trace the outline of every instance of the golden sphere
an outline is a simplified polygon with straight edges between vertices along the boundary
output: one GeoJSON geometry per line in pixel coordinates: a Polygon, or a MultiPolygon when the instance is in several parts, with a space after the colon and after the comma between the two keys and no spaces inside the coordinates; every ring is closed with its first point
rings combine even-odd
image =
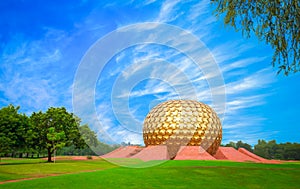
{"type": "Polygon", "coordinates": [[[162,103],[156,106],[149,112],[144,121],[143,134],[144,142],[146,146],[153,145],[167,145],[170,158],[174,158],[180,146],[200,146],[213,156],[215,154],[222,140],[222,129],[220,120],[214,110],[207,105],[203,103],[191,100],[171,100],[162,103]]]}

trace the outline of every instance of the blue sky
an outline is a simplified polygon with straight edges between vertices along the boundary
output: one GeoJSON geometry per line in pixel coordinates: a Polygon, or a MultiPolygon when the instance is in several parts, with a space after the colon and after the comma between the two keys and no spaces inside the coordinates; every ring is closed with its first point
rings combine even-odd
{"type": "MultiPolygon", "coordinates": [[[[280,75],[276,75],[277,70],[271,66],[272,49],[263,42],[259,42],[254,35],[249,39],[242,38],[241,33],[235,32],[232,28],[224,26],[222,20],[217,20],[212,14],[213,8],[208,1],[158,1],[154,0],[146,1],[94,1],[76,0],[71,2],[51,1],[38,1],[28,0],[22,1],[0,1],[0,108],[12,104],[22,106],[20,111],[30,115],[33,111],[45,110],[51,106],[59,107],[64,106],[71,112],[74,107],[74,81],[84,57],[97,41],[102,39],[110,33],[118,29],[134,24],[150,22],[168,24],[188,32],[199,39],[203,44],[204,50],[195,51],[198,55],[210,57],[218,67],[224,80],[226,92],[226,107],[225,111],[216,110],[223,121],[223,143],[240,140],[254,145],[258,139],[275,139],[279,142],[300,142],[299,126],[300,120],[299,112],[300,104],[299,94],[300,90],[300,74],[293,74],[287,77],[280,75]]],[[[94,109],[84,109],[85,114],[81,116],[83,123],[88,123],[92,129],[98,133],[100,140],[112,143],[128,142],[143,144],[141,131],[143,120],[150,108],[165,100],[183,98],[195,98],[214,107],[209,79],[215,77],[214,73],[206,74],[185,54],[173,48],[159,44],[148,44],[144,43],[129,47],[115,54],[105,65],[98,77],[95,86],[81,92],[80,103],[84,104],[90,100],[90,96],[94,97],[94,109]]],[[[127,39],[120,38],[107,45],[107,49],[113,49],[117,44],[121,44],[127,39]]],[[[99,56],[104,56],[106,52],[99,52],[99,56]]],[[[134,31],[138,34],[144,29],[134,31]]],[[[189,43],[185,48],[192,48],[189,43]]],[[[89,77],[89,72],[84,77],[89,77]]]]}

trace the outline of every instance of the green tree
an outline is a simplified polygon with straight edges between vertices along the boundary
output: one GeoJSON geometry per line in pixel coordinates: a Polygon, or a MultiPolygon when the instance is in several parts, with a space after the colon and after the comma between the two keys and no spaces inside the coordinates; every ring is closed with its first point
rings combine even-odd
{"type": "Polygon", "coordinates": [[[274,159],[276,156],[277,151],[278,147],[278,143],[277,145],[276,140],[272,140],[268,141],[266,148],[266,149],[268,152],[269,157],[267,158],[274,159]]]}
{"type": "Polygon", "coordinates": [[[10,105],[1,109],[0,110],[0,157],[7,153],[14,153],[18,151],[22,151],[27,148],[28,148],[27,141],[29,140],[30,136],[30,127],[28,117],[24,114],[19,114],[18,111],[21,107],[15,107],[12,105],[10,105]]]}
{"type": "Polygon", "coordinates": [[[40,112],[31,114],[31,123],[35,125],[36,132],[38,133],[38,140],[39,150],[47,149],[48,161],[51,162],[51,157],[55,150],[60,148],[64,146],[70,146],[74,144],[77,148],[83,147],[84,143],[82,141],[78,127],[80,123],[78,119],[72,113],[68,113],[64,107],[58,108],[51,107],[44,113],[40,112]]]}
{"type": "Polygon", "coordinates": [[[282,70],[286,76],[291,72],[296,72],[300,70],[300,51],[299,47],[300,31],[299,32],[300,24],[300,2],[297,0],[258,0],[254,1],[246,0],[243,1],[239,0],[211,0],[212,4],[216,7],[214,12],[217,17],[224,14],[224,21],[226,25],[232,26],[237,30],[241,30],[244,36],[249,37],[251,33],[256,35],[260,41],[264,41],[268,44],[270,44],[274,51],[272,62],[273,66],[277,65],[279,74],[282,70]]]}
{"type": "Polygon", "coordinates": [[[289,160],[299,160],[300,158],[300,144],[287,142],[283,144],[284,149],[284,153],[283,154],[284,159],[289,160]]]}
{"type": "Polygon", "coordinates": [[[275,149],[274,159],[282,159],[280,160],[284,159],[284,146],[286,145],[282,144],[278,144],[276,150],[275,149]]]}
{"type": "Polygon", "coordinates": [[[277,144],[275,140],[271,140],[267,142],[264,140],[258,140],[258,145],[257,143],[254,147],[254,153],[265,158],[272,159],[292,160],[299,160],[300,158],[300,144],[298,143],[291,143],[289,142],[277,144]]]}
{"type": "Polygon", "coordinates": [[[15,108],[14,106],[10,105],[10,106],[2,108],[0,111],[0,157],[4,155],[5,153],[9,153],[16,143],[17,139],[17,137],[15,134],[16,127],[20,124],[19,120],[15,119],[18,115],[17,111],[18,111],[19,107],[15,108]]]}
{"type": "Polygon", "coordinates": [[[54,127],[50,127],[48,130],[47,137],[47,141],[48,139],[49,143],[47,143],[47,149],[50,148],[50,151],[53,151],[55,155],[56,150],[61,148],[65,146],[66,136],[64,132],[65,131],[57,132],[56,132],[54,127]]]}
{"type": "Polygon", "coordinates": [[[231,141],[230,143],[229,141],[229,143],[224,146],[226,147],[232,147],[236,149],[237,147],[236,148],[236,143],[231,141]]]}
{"type": "Polygon", "coordinates": [[[82,138],[86,144],[86,145],[91,146],[97,146],[99,142],[97,138],[97,136],[95,132],[91,130],[87,124],[85,124],[79,127],[79,129],[80,133],[82,138]]]}
{"type": "Polygon", "coordinates": [[[224,146],[227,147],[232,147],[236,149],[243,148],[247,149],[248,151],[253,152],[253,150],[251,146],[251,145],[248,144],[241,141],[239,141],[236,143],[231,141],[232,142],[230,142],[224,146]]]}
{"type": "Polygon", "coordinates": [[[87,124],[86,124],[79,127],[80,134],[81,134],[82,142],[85,144],[83,148],[79,149],[76,149],[74,145],[62,148],[62,149],[58,151],[58,154],[65,155],[102,155],[112,151],[113,150],[121,146],[119,145],[110,145],[100,142],[97,138],[97,134],[93,131],[91,130],[87,124]]]}
{"type": "Polygon", "coordinates": [[[101,142],[97,139],[97,136],[95,132],[90,129],[88,125],[85,124],[85,125],[80,126],[79,129],[81,134],[82,140],[83,138],[86,144],[85,151],[86,149],[85,153],[88,152],[94,154],[102,155],[111,151],[117,148],[116,146],[112,146],[101,142]]]}
{"type": "Polygon", "coordinates": [[[241,141],[239,141],[236,143],[236,147],[237,149],[240,148],[245,148],[247,150],[251,152],[253,152],[253,150],[251,146],[251,145],[248,144],[241,141]]]}
{"type": "Polygon", "coordinates": [[[264,140],[258,140],[258,142],[254,147],[254,153],[260,156],[265,158],[269,158],[269,153],[267,149],[267,142],[264,140]]]}
{"type": "Polygon", "coordinates": [[[33,112],[31,116],[30,117],[30,122],[33,127],[33,133],[35,133],[35,138],[33,138],[32,143],[32,145],[35,151],[37,151],[39,158],[39,154],[43,152],[46,148],[46,146],[45,141],[47,140],[46,135],[47,137],[47,132],[45,132],[44,124],[43,123],[45,115],[41,111],[39,112],[33,112]]]}

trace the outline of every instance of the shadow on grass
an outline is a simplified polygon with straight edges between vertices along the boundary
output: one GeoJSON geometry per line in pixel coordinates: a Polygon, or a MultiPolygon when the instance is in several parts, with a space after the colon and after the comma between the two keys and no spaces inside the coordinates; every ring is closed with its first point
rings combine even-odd
{"type": "Polygon", "coordinates": [[[53,162],[49,162],[45,160],[44,160],[41,158],[1,158],[0,165],[0,166],[13,165],[31,164],[50,163],[54,163],[53,162]]]}

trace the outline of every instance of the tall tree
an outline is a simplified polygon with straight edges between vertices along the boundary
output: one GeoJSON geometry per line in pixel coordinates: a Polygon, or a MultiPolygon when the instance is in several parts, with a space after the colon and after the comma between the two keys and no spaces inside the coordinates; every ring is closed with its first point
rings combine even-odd
{"type": "Polygon", "coordinates": [[[80,125],[79,129],[81,136],[82,140],[79,140],[79,142],[84,143],[84,147],[81,149],[75,149],[75,147],[74,145],[67,147],[65,147],[57,152],[60,154],[65,155],[71,155],[69,154],[75,155],[73,154],[80,155],[102,155],[112,151],[113,150],[121,146],[117,145],[110,145],[100,142],[97,138],[97,134],[93,131],[91,130],[87,124],[85,124],[81,126],[80,125]]]}
{"type": "Polygon", "coordinates": [[[269,153],[267,149],[267,142],[264,140],[258,140],[258,142],[254,147],[254,153],[262,157],[269,158],[269,153]]]}
{"type": "Polygon", "coordinates": [[[284,150],[283,154],[283,158],[289,160],[300,160],[300,144],[296,143],[292,143],[288,142],[286,143],[280,145],[282,145],[284,150]]]}
{"type": "Polygon", "coordinates": [[[34,132],[36,135],[34,139],[32,141],[32,146],[34,146],[33,148],[37,151],[38,155],[46,149],[45,144],[46,139],[45,137],[47,134],[43,128],[43,121],[45,118],[44,119],[45,114],[40,111],[41,112],[33,112],[31,116],[30,117],[30,122],[33,127],[34,131],[34,132]]]}
{"type": "Polygon", "coordinates": [[[236,143],[231,141],[232,142],[230,142],[224,146],[227,147],[232,147],[236,149],[243,148],[247,149],[248,151],[253,152],[253,150],[251,146],[251,145],[248,144],[241,141],[239,141],[236,143]]]}
{"type": "Polygon", "coordinates": [[[245,143],[241,141],[239,141],[236,143],[236,147],[237,149],[240,148],[244,148],[249,151],[252,152],[253,152],[253,150],[250,144],[245,143]]]}
{"type": "Polygon", "coordinates": [[[99,141],[98,142],[97,136],[95,132],[91,130],[87,124],[85,124],[81,126],[80,125],[79,129],[81,136],[83,140],[86,144],[87,145],[91,147],[94,147],[98,145],[99,141]]]}
{"type": "Polygon", "coordinates": [[[240,1],[242,0],[210,0],[216,7],[214,12],[217,17],[224,14],[224,21],[226,25],[232,26],[237,30],[241,30],[244,36],[250,37],[250,34],[255,34],[259,40],[262,40],[271,45],[274,50],[272,65],[278,67],[278,72],[279,74],[282,70],[286,76],[291,72],[298,72],[300,69],[300,51],[299,47],[300,31],[299,32],[300,24],[300,1],[296,0],[258,0],[254,1],[248,0],[240,1]]]}
{"type": "Polygon", "coordinates": [[[237,147],[236,148],[236,143],[231,141],[232,142],[230,142],[224,146],[228,147],[232,147],[236,149],[237,147]]]}
{"type": "Polygon", "coordinates": [[[16,152],[17,151],[21,151],[27,147],[27,143],[26,142],[30,127],[28,119],[28,117],[24,114],[17,113],[20,108],[21,107],[15,107],[12,105],[10,105],[1,109],[0,110],[0,156],[6,153],[16,152]]]}
{"type": "Polygon", "coordinates": [[[277,145],[276,140],[271,140],[269,141],[268,141],[267,145],[267,149],[266,149],[268,152],[269,157],[267,158],[274,159],[276,155],[275,155],[277,151],[278,147],[278,143],[277,145]]]}
{"type": "Polygon", "coordinates": [[[64,131],[58,132],[56,132],[55,127],[50,127],[48,130],[47,137],[47,141],[48,139],[49,143],[47,143],[47,149],[51,148],[50,149],[50,151],[54,152],[54,156],[56,151],[56,150],[61,148],[65,146],[66,136],[64,131]]]}
{"type": "Polygon", "coordinates": [[[35,126],[37,132],[39,136],[38,137],[39,142],[38,143],[40,149],[47,149],[48,157],[48,161],[51,162],[51,157],[55,150],[60,148],[64,146],[70,146],[74,144],[77,147],[82,147],[84,143],[81,142],[82,138],[81,140],[79,129],[78,130],[79,123],[78,119],[71,113],[68,113],[64,107],[60,108],[55,108],[51,107],[44,113],[40,112],[31,114],[31,121],[35,126]]]}
{"type": "Polygon", "coordinates": [[[88,148],[94,153],[99,154],[97,155],[102,155],[111,151],[115,149],[117,147],[113,146],[100,142],[97,138],[97,136],[95,132],[91,130],[87,124],[80,126],[79,128],[81,135],[82,138],[86,144],[86,149],[88,149],[88,148]]]}

